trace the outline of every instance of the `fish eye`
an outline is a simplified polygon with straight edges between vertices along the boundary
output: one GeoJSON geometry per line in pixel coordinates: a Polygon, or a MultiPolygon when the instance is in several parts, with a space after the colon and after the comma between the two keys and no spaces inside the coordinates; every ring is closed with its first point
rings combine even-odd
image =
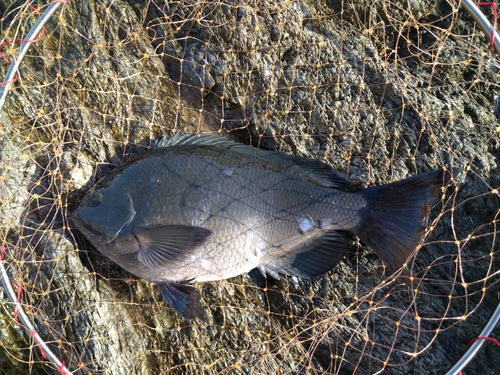
{"type": "Polygon", "coordinates": [[[102,194],[98,191],[93,193],[92,193],[88,199],[88,200],[90,207],[96,207],[100,205],[100,203],[102,203],[103,198],[102,194]]]}

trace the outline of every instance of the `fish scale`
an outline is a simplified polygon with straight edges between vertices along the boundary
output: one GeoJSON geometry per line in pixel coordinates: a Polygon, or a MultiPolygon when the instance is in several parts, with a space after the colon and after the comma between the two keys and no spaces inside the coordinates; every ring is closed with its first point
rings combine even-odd
{"type": "Polygon", "coordinates": [[[153,150],[117,168],[89,190],[72,216],[73,223],[99,251],[130,272],[157,284],[164,299],[185,318],[204,317],[199,293],[190,283],[226,279],[257,268],[277,278],[279,273],[308,277],[317,276],[335,267],[348,250],[349,242],[340,231],[350,232],[358,236],[376,251],[390,269],[400,268],[419,242],[424,230],[422,222],[437,199],[441,186],[447,183],[450,174],[441,169],[390,184],[367,189],[357,193],[347,192],[348,182],[337,171],[321,161],[258,149],[223,139],[209,136],[175,136],[168,140],[161,140],[153,150]]]}

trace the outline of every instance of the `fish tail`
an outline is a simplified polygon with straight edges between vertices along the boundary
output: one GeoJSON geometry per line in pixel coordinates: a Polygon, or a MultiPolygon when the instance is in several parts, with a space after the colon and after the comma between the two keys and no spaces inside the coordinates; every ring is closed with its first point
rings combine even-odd
{"type": "Polygon", "coordinates": [[[438,201],[442,187],[446,185],[452,176],[456,176],[459,172],[459,168],[453,168],[451,172],[443,169],[432,171],[389,184],[368,188],[361,193],[368,202],[369,208],[365,219],[354,232],[361,240],[372,248],[380,257],[388,269],[392,272],[406,265],[407,259],[418,246],[425,231],[427,218],[431,209],[438,201]]]}

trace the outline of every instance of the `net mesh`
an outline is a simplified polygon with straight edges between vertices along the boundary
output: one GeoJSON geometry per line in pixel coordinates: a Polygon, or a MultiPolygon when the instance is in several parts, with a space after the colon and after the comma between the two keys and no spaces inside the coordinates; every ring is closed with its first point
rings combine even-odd
{"type": "MultiPolygon", "coordinates": [[[[3,262],[21,305],[41,337],[74,374],[197,374],[201,373],[306,374],[443,373],[479,333],[498,302],[499,241],[496,234],[499,217],[499,152],[498,57],[490,52],[488,39],[456,1],[353,0],[333,1],[254,0],[202,1],[65,1],[35,39],[13,82],[2,82],[10,88],[1,118],[0,236],[3,262]],[[186,322],[166,304],[153,284],[135,278],[100,254],[72,226],[67,218],[91,185],[118,165],[148,150],[156,138],[178,132],[220,134],[255,146],[324,160],[348,177],[354,187],[361,188],[394,181],[432,169],[456,167],[462,168],[433,210],[428,231],[407,267],[411,275],[405,282],[390,274],[372,251],[352,237],[351,250],[338,267],[324,276],[310,280],[288,277],[256,283],[248,275],[199,285],[209,320],[186,322]]],[[[55,370],[35,337],[24,332],[5,294],[0,293],[0,362],[6,373],[35,374],[55,370]]],[[[6,1],[0,5],[0,76],[4,76],[19,46],[50,2],[6,1]]],[[[488,345],[469,366],[471,373],[493,374],[500,363],[500,350],[488,345]]],[[[492,7],[483,7],[484,13],[493,21],[492,7]]]]}

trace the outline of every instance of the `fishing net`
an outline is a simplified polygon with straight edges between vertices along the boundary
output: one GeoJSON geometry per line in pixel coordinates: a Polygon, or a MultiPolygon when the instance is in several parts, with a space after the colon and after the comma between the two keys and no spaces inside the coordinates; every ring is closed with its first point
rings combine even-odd
{"type": "MultiPolygon", "coordinates": [[[[499,221],[499,185],[500,107],[496,100],[500,62],[487,37],[458,1],[364,0],[318,1],[314,0],[136,1],[7,1],[0,3],[0,76],[5,77],[23,43],[32,43],[14,75],[1,84],[6,93],[0,125],[0,239],[2,263],[9,288],[0,291],[0,374],[72,373],[77,374],[375,374],[444,373],[477,337],[499,302],[500,243],[496,235],[499,221]],[[198,284],[208,319],[187,322],[163,301],[155,285],[132,276],[96,251],[67,219],[88,189],[115,167],[148,150],[158,137],[179,132],[221,135],[258,147],[324,160],[348,177],[354,190],[390,182],[438,168],[460,167],[430,215],[429,228],[407,265],[407,276],[391,273],[372,251],[352,236],[349,253],[333,271],[312,280],[289,277],[256,281],[247,274],[227,280],[198,284]],[[42,29],[30,39],[28,33],[51,7],[55,9],[42,29]],[[25,313],[31,327],[21,319],[25,313]]],[[[500,363],[500,348],[488,342],[466,369],[472,373],[493,374],[500,363]]],[[[494,6],[483,6],[483,13],[494,23],[494,6]]]]}

